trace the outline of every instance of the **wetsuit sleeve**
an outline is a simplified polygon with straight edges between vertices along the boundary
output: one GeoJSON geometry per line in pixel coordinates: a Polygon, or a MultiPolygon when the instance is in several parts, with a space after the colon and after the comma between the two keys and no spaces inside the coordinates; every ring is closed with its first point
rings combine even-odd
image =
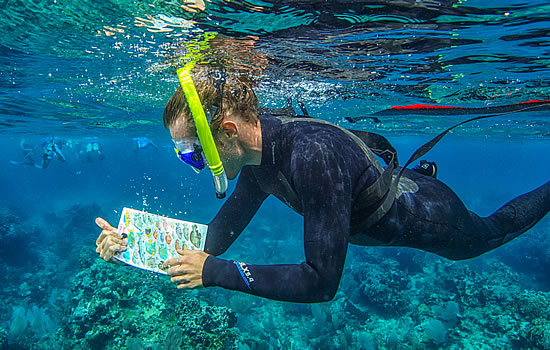
{"type": "Polygon", "coordinates": [[[268,194],[262,191],[250,169],[245,166],[240,175],[235,190],[227,200],[214,218],[209,224],[205,246],[205,252],[216,256],[225,252],[228,248],[240,234],[248,224],[268,195],[268,194]]]}
{"type": "Polygon", "coordinates": [[[314,302],[327,301],[333,298],[337,290],[344,265],[348,242],[351,212],[351,178],[339,157],[331,150],[327,150],[325,145],[321,142],[293,157],[291,167],[295,169],[292,178],[297,194],[301,198],[304,210],[304,229],[305,263],[290,265],[254,265],[224,260],[211,256],[207,258],[203,272],[203,285],[208,286],[218,286],[228,289],[236,290],[272,299],[296,302],[314,302]]]}

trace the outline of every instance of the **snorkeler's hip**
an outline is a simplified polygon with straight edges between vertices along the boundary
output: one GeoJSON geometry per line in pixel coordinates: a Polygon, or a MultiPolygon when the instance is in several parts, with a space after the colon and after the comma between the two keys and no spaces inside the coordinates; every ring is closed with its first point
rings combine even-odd
{"type": "Polygon", "coordinates": [[[465,221],[470,220],[469,212],[459,198],[448,186],[432,177],[422,175],[407,169],[401,178],[391,206],[379,220],[367,227],[361,225],[362,219],[372,214],[373,210],[368,210],[362,213],[355,212],[352,216],[352,226],[350,234],[350,243],[361,245],[411,246],[415,242],[423,241],[425,237],[432,235],[444,235],[450,233],[457,227],[464,226],[465,221]]]}

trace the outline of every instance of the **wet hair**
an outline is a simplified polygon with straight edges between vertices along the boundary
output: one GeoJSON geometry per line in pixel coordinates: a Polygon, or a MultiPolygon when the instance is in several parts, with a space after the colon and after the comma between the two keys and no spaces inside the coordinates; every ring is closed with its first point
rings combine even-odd
{"type": "MultiPolygon", "coordinates": [[[[209,111],[215,105],[219,107],[211,122],[211,128],[216,130],[225,115],[231,115],[253,124],[256,124],[258,120],[257,112],[258,108],[258,100],[251,86],[253,84],[242,73],[238,74],[226,72],[220,69],[206,68],[202,68],[192,73],[193,81],[205,112],[209,111]]],[[[180,85],[176,91],[167,103],[164,110],[163,117],[164,126],[168,128],[181,118],[194,127],[193,119],[188,104],[181,86],[180,85]]]]}

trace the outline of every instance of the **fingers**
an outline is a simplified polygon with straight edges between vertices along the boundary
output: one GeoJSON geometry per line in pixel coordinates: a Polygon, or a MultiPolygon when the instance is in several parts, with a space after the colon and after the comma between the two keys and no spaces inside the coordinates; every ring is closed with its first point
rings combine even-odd
{"type": "Polygon", "coordinates": [[[168,267],[167,273],[170,275],[175,275],[185,270],[183,269],[189,268],[193,266],[193,254],[198,251],[189,250],[185,250],[177,249],[177,251],[180,256],[178,257],[174,257],[169,259],[164,262],[163,266],[168,267]]]}
{"type": "Polygon", "coordinates": [[[104,242],[106,238],[115,234],[114,232],[110,231],[103,230],[100,234],[96,241],[96,246],[100,247],[99,246],[104,242]]]}
{"type": "Polygon", "coordinates": [[[171,281],[176,285],[178,289],[191,289],[203,287],[202,280],[202,272],[205,261],[208,255],[202,251],[182,250],[178,250],[180,256],[167,260],[164,264],[164,266],[169,267],[166,272],[171,276],[171,281]]]}
{"type": "Polygon", "coordinates": [[[185,283],[185,281],[189,281],[189,278],[185,276],[188,275],[192,267],[192,265],[187,261],[186,257],[182,256],[183,257],[178,257],[169,259],[162,265],[166,267],[170,267],[165,271],[168,275],[172,276],[172,282],[179,281],[177,282],[185,283]]]}
{"type": "Polygon", "coordinates": [[[122,240],[122,236],[119,233],[111,231],[103,230],[100,234],[100,235],[96,241],[96,246],[98,246],[102,245],[105,240],[111,237],[114,239],[122,240]]]}
{"type": "Polygon", "coordinates": [[[122,239],[117,233],[108,231],[102,231],[100,237],[97,242],[96,252],[100,254],[100,257],[106,261],[111,261],[113,256],[118,252],[126,251],[127,247],[127,239],[122,239]]]}
{"type": "Polygon", "coordinates": [[[98,217],[95,221],[98,226],[102,229],[102,231],[96,241],[96,246],[97,246],[101,245],[104,240],[110,235],[114,235],[118,237],[122,237],[116,231],[116,229],[111,226],[108,222],[103,219],[98,217]]]}
{"type": "Polygon", "coordinates": [[[108,250],[109,248],[110,247],[114,245],[122,245],[122,239],[121,239],[118,237],[113,235],[109,235],[106,239],[101,242],[100,247],[102,251],[104,250],[108,250]]]}
{"type": "Polygon", "coordinates": [[[180,289],[191,289],[200,288],[204,287],[202,283],[202,279],[194,281],[191,281],[185,284],[181,284],[177,285],[177,288],[180,289]]]}
{"type": "Polygon", "coordinates": [[[191,265],[185,263],[180,261],[178,261],[173,265],[167,265],[171,267],[167,269],[167,274],[171,276],[182,275],[186,274],[191,266],[191,265]]]}
{"type": "Polygon", "coordinates": [[[116,253],[126,251],[127,247],[123,245],[114,243],[115,244],[111,243],[99,251],[100,255],[100,257],[106,261],[111,261],[113,257],[116,253]]]}
{"type": "Polygon", "coordinates": [[[112,231],[116,231],[116,229],[111,226],[107,221],[102,218],[98,217],[95,221],[98,226],[103,230],[112,231]]]}
{"type": "MultiPolygon", "coordinates": [[[[171,258],[165,261],[163,265],[165,267],[169,267],[169,268],[181,265],[185,262],[184,261],[183,257],[173,257],[175,258],[171,258]]],[[[171,269],[167,270],[169,271],[171,269]]]]}
{"type": "Polygon", "coordinates": [[[182,276],[175,276],[171,278],[171,282],[177,284],[177,285],[182,284],[186,284],[190,282],[189,277],[190,279],[190,276],[186,276],[180,275],[182,276]]]}
{"type": "Polygon", "coordinates": [[[183,275],[174,276],[171,278],[171,282],[175,284],[178,289],[192,289],[202,285],[202,278],[199,276],[191,274],[185,274],[183,275]]]}
{"type": "Polygon", "coordinates": [[[190,250],[184,250],[177,248],[176,249],[177,253],[181,256],[177,257],[174,257],[169,259],[164,262],[163,266],[167,267],[171,267],[181,265],[187,262],[188,262],[188,260],[191,256],[194,251],[190,250]]]}

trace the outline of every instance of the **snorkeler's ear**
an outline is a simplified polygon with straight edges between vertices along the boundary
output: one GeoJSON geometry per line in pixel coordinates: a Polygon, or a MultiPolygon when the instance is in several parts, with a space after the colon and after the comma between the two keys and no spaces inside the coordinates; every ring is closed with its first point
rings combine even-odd
{"type": "Polygon", "coordinates": [[[221,123],[221,127],[223,131],[225,136],[229,139],[231,139],[238,136],[238,134],[237,125],[232,121],[224,121],[221,123]]]}

